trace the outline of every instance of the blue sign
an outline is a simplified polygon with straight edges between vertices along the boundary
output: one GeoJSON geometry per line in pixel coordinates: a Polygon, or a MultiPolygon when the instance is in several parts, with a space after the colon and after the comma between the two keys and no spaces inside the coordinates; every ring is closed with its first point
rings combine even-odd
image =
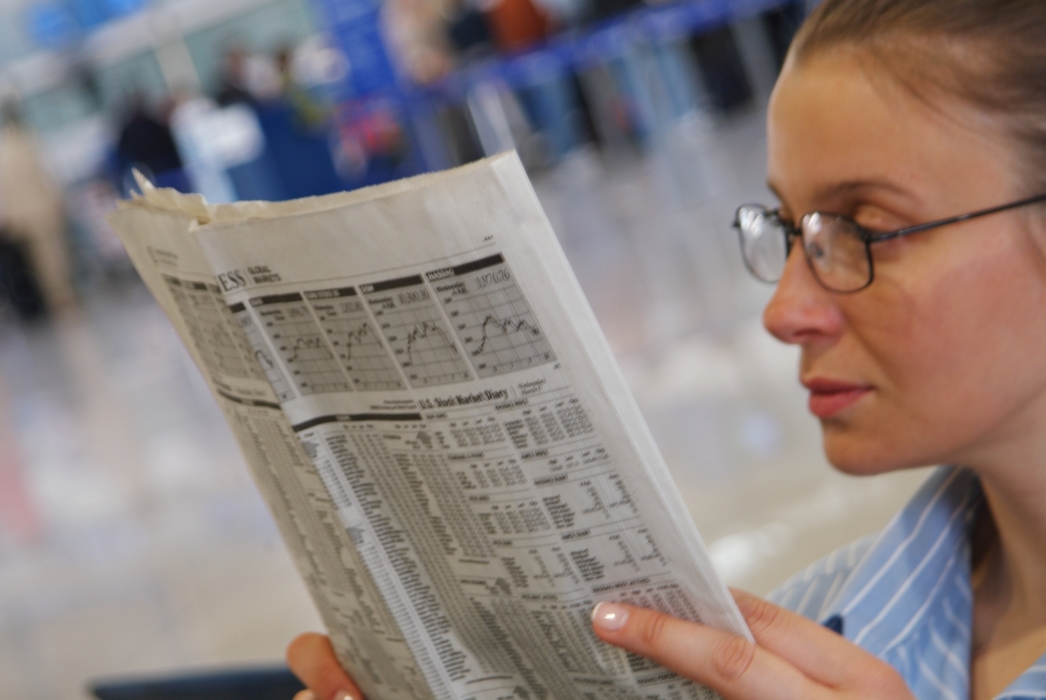
{"type": "Polygon", "coordinates": [[[147,0],[45,0],[29,6],[26,10],[25,18],[30,36],[41,47],[49,49],[63,49],[82,36],[83,32],[101,25],[109,20],[135,12],[143,8],[147,0]]]}
{"type": "Polygon", "coordinates": [[[315,0],[339,49],[345,54],[349,63],[349,97],[361,97],[389,90],[397,85],[397,77],[380,31],[379,5],[373,0],[315,0]]]}
{"type": "Polygon", "coordinates": [[[109,18],[113,18],[120,17],[134,13],[144,8],[147,3],[146,0],[97,0],[100,6],[109,18]]]}
{"type": "Polygon", "coordinates": [[[61,49],[72,43],[81,34],[81,26],[68,8],[57,2],[35,4],[27,8],[25,16],[29,34],[38,45],[48,49],[61,49]]]}

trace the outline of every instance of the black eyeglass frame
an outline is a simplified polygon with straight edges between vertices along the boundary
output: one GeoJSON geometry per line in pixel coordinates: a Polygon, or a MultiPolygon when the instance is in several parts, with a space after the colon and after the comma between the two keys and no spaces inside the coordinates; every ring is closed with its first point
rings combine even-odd
{"type": "Polygon", "coordinates": [[[829,291],[845,294],[858,292],[871,285],[875,277],[871,245],[878,242],[899,238],[931,229],[961,222],[1041,202],[1046,202],[1046,193],[1006,204],[887,232],[877,232],[860,225],[850,217],[832,212],[810,211],[802,217],[798,226],[780,216],[779,208],[771,209],[759,204],[745,204],[738,207],[733,225],[738,231],[742,250],[742,258],[745,266],[755,278],[773,284],[780,280],[765,280],[755,271],[745,255],[744,236],[740,220],[741,211],[747,207],[757,207],[775,218],[783,226],[785,238],[785,260],[790,256],[794,239],[802,237],[802,221],[813,215],[829,216],[844,220],[851,225],[864,245],[868,263],[868,279],[864,285],[851,290],[837,290],[830,287],[822,281],[804,247],[804,256],[819,284],[829,291]]]}

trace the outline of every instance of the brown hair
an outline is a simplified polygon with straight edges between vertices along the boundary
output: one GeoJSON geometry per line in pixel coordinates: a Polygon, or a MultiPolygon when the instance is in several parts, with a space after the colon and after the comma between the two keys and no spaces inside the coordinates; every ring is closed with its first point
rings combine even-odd
{"type": "Polygon", "coordinates": [[[1001,120],[1004,129],[1016,142],[1031,195],[1046,191],[1046,2],[1042,0],[824,0],[798,31],[791,49],[791,59],[800,62],[823,49],[849,45],[858,49],[920,98],[932,102],[931,97],[950,94],[1001,120]]]}

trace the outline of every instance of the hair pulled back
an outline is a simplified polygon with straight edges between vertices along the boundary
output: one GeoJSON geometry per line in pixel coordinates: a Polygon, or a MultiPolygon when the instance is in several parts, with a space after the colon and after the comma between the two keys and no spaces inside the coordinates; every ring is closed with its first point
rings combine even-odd
{"type": "Polygon", "coordinates": [[[845,46],[857,48],[917,96],[940,107],[934,97],[955,96],[997,120],[1016,145],[1029,195],[1046,191],[1046,2],[1042,0],[824,0],[800,28],[791,48],[791,59],[799,62],[826,49],[845,46]]]}

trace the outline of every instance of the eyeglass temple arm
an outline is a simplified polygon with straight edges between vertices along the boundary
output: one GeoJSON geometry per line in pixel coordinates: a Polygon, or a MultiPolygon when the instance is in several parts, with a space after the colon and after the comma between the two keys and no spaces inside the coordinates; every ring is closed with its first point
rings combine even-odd
{"type": "Polygon", "coordinates": [[[931,222],[886,233],[876,234],[870,232],[867,240],[871,242],[888,240],[905,236],[941,226],[957,223],[1007,210],[1032,204],[1046,200],[1046,193],[1015,202],[969,213],[946,219],[931,222]]]}

